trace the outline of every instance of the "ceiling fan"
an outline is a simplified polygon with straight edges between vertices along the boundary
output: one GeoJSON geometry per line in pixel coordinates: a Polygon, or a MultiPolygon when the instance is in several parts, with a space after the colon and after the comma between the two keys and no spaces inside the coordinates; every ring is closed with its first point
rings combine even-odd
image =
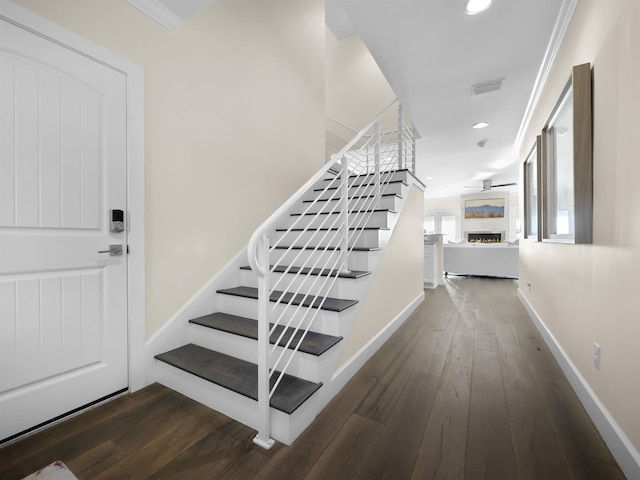
{"type": "MultiPolygon", "coordinates": [[[[486,179],[482,181],[481,193],[482,192],[489,191],[493,188],[512,186],[514,186],[518,184],[514,182],[512,183],[496,184],[492,184],[492,180],[490,179],[486,179]]],[[[466,188],[479,188],[476,186],[463,186],[466,188]]]]}

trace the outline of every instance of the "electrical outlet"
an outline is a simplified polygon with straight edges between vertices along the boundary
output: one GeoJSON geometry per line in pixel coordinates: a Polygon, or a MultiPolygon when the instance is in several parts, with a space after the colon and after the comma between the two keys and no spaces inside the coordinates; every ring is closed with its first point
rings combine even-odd
{"type": "Polygon", "coordinates": [[[531,292],[531,283],[529,282],[527,283],[528,291],[531,292]]]}
{"type": "Polygon", "coordinates": [[[600,364],[601,350],[600,346],[596,343],[594,343],[593,346],[593,358],[594,366],[598,369],[600,368],[600,364]]]}

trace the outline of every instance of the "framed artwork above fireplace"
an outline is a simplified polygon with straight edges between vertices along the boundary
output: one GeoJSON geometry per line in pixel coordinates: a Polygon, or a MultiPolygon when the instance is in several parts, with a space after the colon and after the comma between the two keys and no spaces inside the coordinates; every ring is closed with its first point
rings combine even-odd
{"type": "Polygon", "coordinates": [[[464,209],[464,215],[465,219],[501,218],[504,218],[505,214],[505,198],[483,198],[481,199],[469,199],[465,200],[464,209]]]}

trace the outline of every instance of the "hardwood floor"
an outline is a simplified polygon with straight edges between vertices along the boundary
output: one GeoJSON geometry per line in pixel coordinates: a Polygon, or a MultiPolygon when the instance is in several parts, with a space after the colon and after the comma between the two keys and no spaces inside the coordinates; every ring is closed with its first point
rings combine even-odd
{"type": "Polygon", "coordinates": [[[449,277],[445,287],[427,291],[426,301],[362,369],[291,447],[278,444],[268,452],[251,443],[256,432],[157,384],[108,403],[0,449],[0,479],[18,479],[56,460],[64,461],[79,479],[415,479],[507,479],[585,479],[612,480],[624,477],[520,303],[514,281],[482,278],[449,277]]]}

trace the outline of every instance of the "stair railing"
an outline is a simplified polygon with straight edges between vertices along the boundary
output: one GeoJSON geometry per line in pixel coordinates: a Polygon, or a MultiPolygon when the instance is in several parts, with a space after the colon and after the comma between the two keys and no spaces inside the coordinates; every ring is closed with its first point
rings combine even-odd
{"type": "Polygon", "coordinates": [[[380,205],[381,193],[392,178],[395,171],[405,168],[415,174],[415,130],[398,101],[394,101],[348,143],[253,233],[248,246],[249,264],[258,277],[258,432],[253,442],[267,449],[275,443],[270,437],[270,398],[282,381],[305,337],[312,327],[337,279],[350,271],[350,255],[358,246],[369,220],[380,205]],[[317,192],[303,204],[304,210],[289,221],[289,212],[312,191],[317,192]]]}

